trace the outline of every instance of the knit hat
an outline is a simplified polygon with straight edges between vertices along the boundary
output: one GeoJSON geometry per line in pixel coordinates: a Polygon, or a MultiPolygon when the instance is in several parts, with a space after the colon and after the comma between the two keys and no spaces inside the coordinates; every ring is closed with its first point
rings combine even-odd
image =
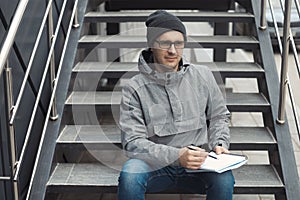
{"type": "Polygon", "coordinates": [[[174,30],[182,33],[184,37],[185,42],[186,40],[186,31],[185,27],[179,18],[163,10],[159,10],[149,15],[145,23],[147,27],[147,42],[149,47],[152,47],[153,44],[156,39],[161,35],[166,32],[174,30]]]}

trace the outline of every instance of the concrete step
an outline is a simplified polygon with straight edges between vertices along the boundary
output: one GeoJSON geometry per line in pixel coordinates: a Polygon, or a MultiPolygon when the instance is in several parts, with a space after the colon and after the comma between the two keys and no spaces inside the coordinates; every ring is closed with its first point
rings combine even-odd
{"type": "MultiPolygon", "coordinates": [[[[253,49],[258,47],[259,43],[255,37],[251,36],[234,36],[218,35],[213,36],[188,36],[187,42],[185,46],[187,48],[238,48],[253,49]]],[[[106,49],[113,48],[147,48],[146,37],[142,35],[115,35],[111,36],[89,35],[85,35],[78,41],[78,48],[108,48],[106,49]]]]}
{"type": "MultiPolygon", "coordinates": [[[[254,22],[254,16],[249,13],[230,12],[220,11],[221,12],[207,11],[189,12],[183,11],[185,12],[170,12],[172,13],[184,22],[241,22],[254,22]]],[[[145,22],[147,18],[151,12],[143,11],[145,12],[135,12],[131,11],[123,12],[111,12],[113,11],[105,12],[98,12],[92,11],[85,14],[84,22],[100,23],[105,22],[110,23],[133,22],[145,22]]]]}
{"type": "MultiPolygon", "coordinates": [[[[55,167],[53,172],[47,184],[47,193],[75,193],[86,192],[94,193],[98,192],[113,193],[117,192],[118,178],[121,166],[112,165],[106,166],[96,163],[58,163],[55,167]]],[[[236,180],[234,192],[236,194],[262,194],[281,193],[285,190],[283,184],[272,165],[245,165],[233,171],[236,180]]],[[[178,193],[178,191],[173,191],[174,193],[178,193]]],[[[168,193],[172,193],[172,191],[168,191],[168,193]]]]}
{"type": "MultiPolygon", "coordinates": [[[[62,149],[78,149],[85,150],[86,148],[90,150],[116,150],[117,147],[121,149],[121,136],[119,127],[116,125],[66,125],[62,131],[57,141],[57,146],[62,149]]],[[[276,145],[277,143],[271,132],[268,128],[262,127],[230,127],[231,139],[230,150],[272,150],[276,149],[276,145]]]]}

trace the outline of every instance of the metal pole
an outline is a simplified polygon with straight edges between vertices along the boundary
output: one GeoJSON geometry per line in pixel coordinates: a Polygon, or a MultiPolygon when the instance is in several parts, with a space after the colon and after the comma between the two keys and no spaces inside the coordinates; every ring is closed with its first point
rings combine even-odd
{"type": "Polygon", "coordinates": [[[266,30],[267,27],[266,22],[266,0],[261,0],[261,12],[260,25],[259,29],[262,30],[266,30]]]}
{"type": "Polygon", "coordinates": [[[14,42],[16,33],[18,29],[24,13],[27,6],[29,0],[20,0],[19,3],[12,20],[10,26],[3,43],[0,54],[0,77],[1,77],[3,69],[4,69],[7,58],[10,52],[12,46],[14,42]]]}
{"type": "MultiPolygon", "coordinates": [[[[5,69],[6,71],[6,86],[7,106],[9,110],[8,111],[8,119],[9,117],[10,119],[13,108],[13,100],[12,81],[12,75],[11,68],[8,67],[8,61],[5,69]]],[[[15,134],[13,125],[9,125],[9,136],[11,160],[11,177],[13,177],[16,171],[17,162],[16,159],[16,153],[15,134]]],[[[13,185],[14,199],[17,200],[19,199],[18,188],[18,183],[17,181],[13,181],[12,183],[13,185]]]]}
{"type": "MultiPolygon", "coordinates": [[[[50,81],[51,81],[50,85],[51,89],[51,94],[53,91],[54,85],[56,81],[55,78],[55,54],[53,50],[51,57],[50,66],[50,81]]],[[[48,29],[49,41],[49,45],[50,47],[53,41],[53,23],[53,19],[52,4],[51,6],[48,17],[48,29]]],[[[57,110],[56,105],[56,98],[54,98],[53,101],[51,113],[50,118],[52,120],[57,120],[58,118],[57,110]]]]}
{"type": "Polygon", "coordinates": [[[285,113],[286,95],[287,90],[286,92],[288,82],[287,78],[288,66],[288,58],[290,39],[290,22],[291,4],[291,0],[286,0],[285,2],[284,19],[283,40],[283,50],[282,54],[281,73],[280,92],[278,114],[277,123],[282,124],[286,123],[284,117],[285,113]]]}
{"type": "Polygon", "coordinates": [[[73,25],[74,28],[78,28],[80,25],[79,26],[78,15],[78,9],[76,6],[75,14],[74,18],[73,25]]]}

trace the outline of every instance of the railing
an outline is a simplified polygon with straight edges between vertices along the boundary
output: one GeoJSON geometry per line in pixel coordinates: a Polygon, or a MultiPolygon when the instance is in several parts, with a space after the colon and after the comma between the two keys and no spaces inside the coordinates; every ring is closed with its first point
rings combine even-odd
{"type": "MultiPolygon", "coordinates": [[[[5,84],[8,106],[7,106],[9,132],[11,165],[11,177],[0,177],[0,181],[13,181],[14,200],[19,199],[18,182],[20,174],[20,170],[23,163],[27,148],[29,139],[31,135],[33,125],[37,111],[38,105],[40,101],[46,80],[47,74],[50,72],[51,83],[50,84],[51,92],[48,112],[45,120],[45,124],[48,123],[49,118],[53,120],[58,118],[56,110],[55,94],[62,64],[72,25],[73,23],[73,27],[78,27],[78,22],[76,18],[77,6],[78,0],[69,0],[70,1],[74,2],[68,30],[64,43],[63,51],[61,56],[57,73],[55,73],[55,47],[65,11],[68,0],[67,0],[63,0],[58,19],[56,25],[55,32],[53,32],[53,19],[52,10],[53,0],[49,0],[43,17],[29,61],[18,95],[15,105],[13,99],[12,85],[13,85],[11,73],[11,69],[8,65],[8,57],[11,50],[12,46],[15,41],[15,37],[27,6],[29,0],[21,0],[19,3],[5,39],[0,54],[0,78],[5,69],[6,74],[5,79],[6,80],[5,84]],[[15,135],[14,126],[19,107],[23,97],[26,84],[36,55],[37,49],[41,41],[41,38],[45,27],[48,27],[49,43],[50,48],[39,87],[34,106],[26,133],[25,139],[22,148],[19,159],[16,154],[15,135]],[[45,26],[47,21],[49,26],[45,26]]],[[[32,183],[31,181],[27,195],[29,196],[32,183]]],[[[37,158],[40,156],[40,146],[37,153],[37,158]]],[[[34,174],[37,163],[34,164],[33,177],[34,174]]],[[[41,142],[44,138],[42,133],[41,142]]]]}
{"type": "MultiPolygon", "coordinates": [[[[285,113],[286,97],[287,89],[290,98],[292,110],[299,139],[300,140],[300,127],[297,110],[293,93],[290,83],[288,73],[288,58],[290,42],[292,46],[294,58],[298,72],[298,76],[300,77],[299,62],[297,50],[293,36],[290,26],[291,8],[292,0],[286,0],[284,5],[282,1],[283,0],[279,0],[284,17],[283,38],[282,37],[283,44],[282,44],[273,6],[271,0],[268,0],[269,5],[272,18],[275,30],[277,40],[279,48],[282,58],[281,68],[281,72],[280,77],[281,77],[279,103],[277,123],[281,124],[285,124],[285,118],[284,120],[285,113]]],[[[294,0],[297,10],[299,18],[300,17],[299,6],[298,0],[294,0]]]]}

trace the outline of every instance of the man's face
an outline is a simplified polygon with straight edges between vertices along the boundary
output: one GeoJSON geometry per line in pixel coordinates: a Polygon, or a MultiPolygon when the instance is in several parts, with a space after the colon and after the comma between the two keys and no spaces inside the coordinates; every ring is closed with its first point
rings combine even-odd
{"type": "Polygon", "coordinates": [[[159,36],[154,43],[152,48],[151,49],[153,53],[154,61],[157,65],[156,66],[156,70],[160,72],[173,71],[177,71],[178,69],[179,61],[181,60],[184,44],[184,38],[182,33],[177,31],[169,31],[159,36]],[[165,67],[160,66],[159,67],[159,64],[164,66],[165,67]]]}

